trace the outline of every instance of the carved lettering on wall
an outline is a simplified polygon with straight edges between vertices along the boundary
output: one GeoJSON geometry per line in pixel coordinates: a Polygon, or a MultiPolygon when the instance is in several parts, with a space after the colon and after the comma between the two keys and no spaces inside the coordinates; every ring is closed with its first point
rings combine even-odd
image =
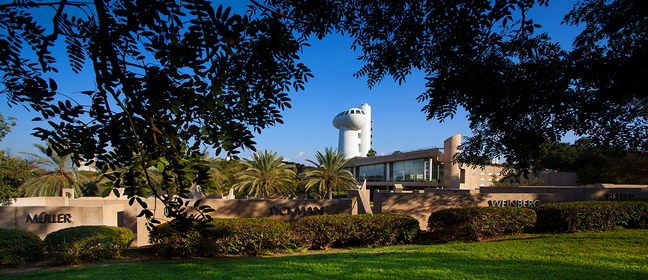
{"type": "Polygon", "coordinates": [[[318,207],[286,207],[288,206],[280,207],[274,206],[270,208],[270,214],[273,215],[324,215],[324,210],[318,207]]]}
{"type": "Polygon", "coordinates": [[[540,200],[489,200],[488,203],[489,206],[506,207],[506,206],[511,207],[534,207],[540,204],[540,200]]]}
{"type": "Polygon", "coordinates": [[[26,219],[26,223],[72,223],[71,219],[72,215],[70,214],[47,214],[46,212],[42,212],[39,214],[28,214],[26,219]]]}

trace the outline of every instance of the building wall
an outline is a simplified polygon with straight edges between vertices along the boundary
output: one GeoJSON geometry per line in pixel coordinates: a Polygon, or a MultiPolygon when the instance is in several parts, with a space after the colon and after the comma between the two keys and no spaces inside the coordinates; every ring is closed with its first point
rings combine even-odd
{"type": "Polygon", "coordinates": [[[493,176],[500,178],[501,174],[503,168],[498,166],[485,166],[483,167],[478,167],[474,168],[470,167],[466,167],[464,172],[465,174],[465,189],[475,189],[481,187],[488,186],[492,184],[493,176]]]}
{"type": "MultiPolygon", "coordinates": [[[[305,216],[316,215],[353,214],[353,199],[315,200],[303,199],[202,199],[202,205],[208,205],[216,211],[207,214],[214,218],[271,218],[290,222],[305,216]]],[[[144,218],[138,218],[137,223],[137,229],[138,235],[137,242],[137,246],[141,246],[148,245],[148,232],[144,218]]],[[[162,222],[168,222],[164,217],[164,208],[157,208],[155,212],[155,217],[161,217],[162,222]]],[[[136,204],[136,212],[143,210],[136,204]]],[[[192,205],[196,201],[191,199],[189,205],[192,205]]]]}
{"type": "MultiPolygon", "coordinates": [[[[68,200],[68,205],[64,205],[65,199],[61,197],[41,197],[39,198],[20,198],[15,200],[13,206],[0,206],[0,227],[22,229],[31,231],[43,238],[49,233],[64,228],[85,225],[98,225],[119,226],[131,229],[136,236],[134,246],[141,246],[148,245],[148,230],[146,226],[146,219],[138,216],[143,209],[137,202],[130,206],[127,199],[121,198],[110,198],[88,197],[68,200]],[[43,212],[47,214],[69,214],[69,223],[63,218],[62,222],[26,223],[28,214],[39,216],[43,212]]],[[[262,217],[282,220],[290,222],[309,215],[351,214],[358,211],[353,199],[316,200],[298,199],[271,199],[267,200],[245,199],[203,199],[202,205],[208,205],[216,211],[207,214],[214,218],[258,218],[262,217]]],[[[142,199],[148,207],[162,223],[168,222],[168,218],[164,217],[164,208],[161,202],[152,199],[142,199]]],[[[193,205],[196,200],[189,200],[189,205],[193,205]]]]}
{"type": "Polygon", "coordinates": [[[421,230],[427,230],[427,220],[432,212],[448,208],[455,207],[489,206],[489,201],[517,201],[521,201],[529,206],[529,200],[538,203],[551,203],[562,202],[565,200],[558,194],[533,194],[511,193],[415,193],[399,193],[377,192],[374,195],[374,207],[373,212],[377,214],[400,214],[410,216],[418,220],[421,230]]]}
{"type": "Polygon", "coordinates": [[[510,187],[483,187],[479,189],[479,192],[488,194],[493,193],[549,193],[558,194],[562,196],[566,202],[600,200],[630,198],[644,198],[648,197],[648,187],[641,185],[633,185],[630,187],[618,187],[613,184],[607,184],[605,185],[595,185],[587,187],[567,186],[532,186],[510,187]]]}
{"type": "Polygon", "coordinates": [[[78,206],[8,206],[0,207],[0,227],[5,228],[23,229],[37,234],[40,238],[44,239],[48,233],[66,228],[87,225],[97,225],[118,226],[119,213],[124,211],[123,205],[107,205],[103,206],[86,206],[82,207],[78,206]],[[33,221],[32,217],[38,219],[33,221]]]}
{"type": "Polygon", "coordinates": [[[449,138],[444,141],[444,152],[442,160],[444,164],[444,187],[447,188],[456,189],[469,188],[467,184],[461,185],[461,170],[458,164],[453,162],[452,158],[455,154],[459,152],[458,148],[461,143],[461,134],[457,134],[449,138]]]}

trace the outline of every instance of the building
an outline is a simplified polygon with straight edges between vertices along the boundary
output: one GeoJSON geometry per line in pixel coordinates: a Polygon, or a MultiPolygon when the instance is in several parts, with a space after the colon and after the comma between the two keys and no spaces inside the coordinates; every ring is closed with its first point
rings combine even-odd
{"type": "Polygon", "coordinates": [[[461,143],[461,135],[457,134],[444,141],[444,148],[434,148],[381,156],[354,158],[349,161],[350,166],[348,169],[360,183],[367,179],[367,187],[373,189],[386,189],[398,183],[408,189],[415,189],[436,188],[473,190],[485,186],[489,186],[495,177],[499,177],[502,167],[493,165],[493,166],[474,167],[453,163],[452,156],[459,151],[458,147],[461,143]]]}
{"type": "Polygon", "coordinates": [[[367,103],[363,103],[357,108],[352,108],[344,111],[335,116],[333,120],[333,124],[339,131],[339,137],[338,150],[346,154],[346,158],[361,157],[366,157],[371,147],[372,129],[371,108],[367,103]]]}

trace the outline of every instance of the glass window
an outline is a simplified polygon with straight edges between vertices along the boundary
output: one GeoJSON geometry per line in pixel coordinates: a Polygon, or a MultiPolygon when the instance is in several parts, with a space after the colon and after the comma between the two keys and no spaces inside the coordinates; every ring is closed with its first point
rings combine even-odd
{"type": "Polygon", "coordinates": [[[391,177],[395,181],[422,181],[425,177],[425,159],[416,159],[418,160],[413,160],[397,162],[392,163],[391,177]]]}
{"type": "Polygon", "coordinates": [[[359,171],[356,177],[357,181],[362,181],[366,179],[369,182],[381,182],[385,181],[384,174],[384,165],[382,164],[376,164],[378,165],[361,166],[359,167],[359,171]]]}

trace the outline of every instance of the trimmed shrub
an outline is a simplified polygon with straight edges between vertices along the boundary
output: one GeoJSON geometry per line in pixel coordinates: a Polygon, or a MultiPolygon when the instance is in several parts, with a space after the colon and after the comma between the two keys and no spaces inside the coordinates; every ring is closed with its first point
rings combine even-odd
{"type": "Polygon", "coordinates": [[[540,205],[534,208],[538,216],[538,220],[534,230],[539,231],[562,232],[599,231],[608,231],[613,229],[618,226],[623,226],[631,228],[646,228],[648,224],[648,203],[641,201],[584,201],[582,202],[556,203],[540,205]]]}
{"type": "Polygon", "coordinates": [[[173,257],[206,257],[218,255],[239,254],[258,255],[263,251],[294,248],[291,242],[290,223],[268,218],[256,218],[228,219],[220,218],[211,220],[204,228],[197,221],[186,230],[182,229],[179,224],[173,222],[160,226],[150,234],[150,241],[153,245],[158,256],[173,257]]]}
{"type": "Polygon", "coordinates": [[[628,220],[624,226],[628,228],[643,229],[648,228],[648,200],[643,201],[626,201],[622,202],[626,205],[626,212],[628,216],[628,220]]]}
{"type": "Polygon", "coordinates": [[[0,265],[14,265],[21,264],[41,260],[43,255],[44,244],[40,237],[33,233],[25,230],[17,229],[8,229],[0,228],[0,265]]]}
{"type": "Polygon", "coordinates": [[[47,235],[45,239],[46,249],[48,252],[58,253],[57,259],[60,263],[69,264],[74,264],[86,261],[95,261],[113,258],[120,255],[121,250],[128,248],[135,237],[132,231],[128,228],[105,226],[79,226],[58,230],[47,235]]]}
{"type": "Polygon", "coordinates": [[[271,250],[284,249],[294,247],[291,242],[292,236],[290,230],[290,224],[284,221],[267,218],[245,218],[243,219],[214,219],[212,223],[214,224],[212,238],[219,238],[218,246],[215,249],[221,254],[245,254],[257,256],[263,251],[271,250]]]}
{"type": "Polygon", "coordinates": [[[349,246],[358,244],[373,245],[388,245],[408,243],[412,242],[417,235],[418,237],[419,225],[417,220],[411,217],[403,215],[385,214],[374,214],[372,215],[337,215],[309,216],[302,218],[291,224],[292,231],[297,238],[298,243],[301,247],[310,248],[325,249],[331,246],[349,246]]]}
{"type": "Polygon", "coordinates": [[[506,234],[521,234],[525,228],[533,227],[536,221],[536,213],[532,210],[527,208],[507,207],[457,207],[455,208],[449,208],[433,212],[428,219],[428,230],[431,238],[438,241],[447,242],[458,240],[470,240],[479,241],[486,237],[491,237],[500,236],[506,234]]]}

